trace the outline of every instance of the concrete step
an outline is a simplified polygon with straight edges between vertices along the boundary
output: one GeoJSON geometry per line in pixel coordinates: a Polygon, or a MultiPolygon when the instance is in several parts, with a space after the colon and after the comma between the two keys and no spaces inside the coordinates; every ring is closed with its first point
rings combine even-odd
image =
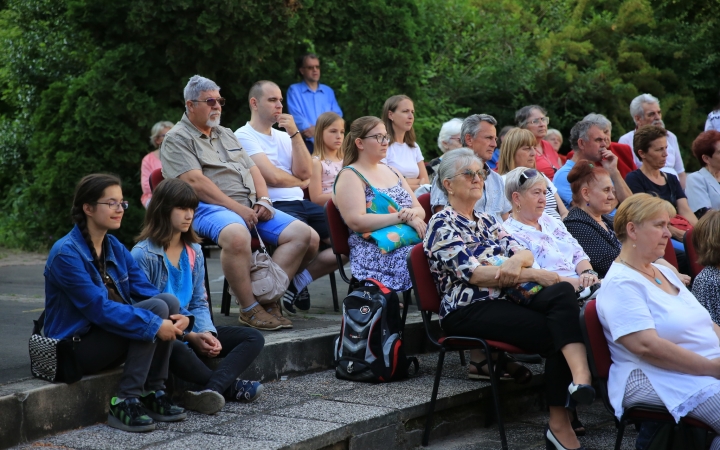
{"type": "MultiPolygon", "coordinates": [[[[87,377],[71,385],[59,383],[55,384],[31,378],[0,385],[0,449],[24,442],[35,440],[48,435],[83,426],[105,421],[110,398],[115,394],[121,370],[115,369],[87,377]]],[[[310,316],[293,318],[295,329],[276,332],[265,332],[266,345],[260,355],[241,376],[246,379],[253,379],[265,382],[279,379],[285,375],[293,375],[327,369],[332,366],[332,353],[333,343],[339,332],[339,315],[328,315],[321,318],[310,316]]],[[[408,313],[405,335],[405,341],[408,353],[413,354],[424,351],[425,333],[419,313],[408,313]]],[[[215,321],[217,325],[237,325],[235,312],[228,317],[216,314],[215,321]]],[[[172,384],[179,390],[188,387],[180,381],[172,384]]]]}
{"type": "MultiPolygon", "coordinates": [[[[229,402],[220,413],[210,416],[191,413],[186,421],[170,424],[159,424],[156,431],[143,434],[128,433],[97,424],[21,445],[17,448],[86,449],[169,449],[208,448],[239,449],[408,449],[417,447],[420,443],[433,384],[437,354],[420,355],[421,374],[408,380],[383,384],[358,383],[336,379],[331,369],[267,383],[263,395],[253,404],[229,402]]],[[[454,353],[447,356],[436,407],[431,442],[488,421],[493,406],[489,383],[466,380],[466,368],[460,366],[458,354],[454,353]]],[[[543,376],[538,373],[542,366],[528,366],[537,374],[529,385],[520,386],[511,382],[503,383],[501,396],[506,420],[520,413],[541,408],[543,376]]],[[[498,431],[493,424],[487,436],[487,444],[500,448],[498,431]]]]}

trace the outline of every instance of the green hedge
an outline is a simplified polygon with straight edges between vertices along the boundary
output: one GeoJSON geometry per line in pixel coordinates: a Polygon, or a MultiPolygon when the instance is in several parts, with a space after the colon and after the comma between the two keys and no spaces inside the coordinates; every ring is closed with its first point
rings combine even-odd
{"type": "Polygon", "coordinates": [[[686,2],[635,0],[618,1],[462,0],[290,0],[275,2],[253,0],[208,2],[182,0],[149,2],[136,0],[8,0],[0,3],[0,70],[0,206],[0,245],[45,248],[70,228],[69,211],[74,185],[82,175],[96,171],[116,172],[124,181],[124,194],[132,205],[118,234],[128,245],[139,229],[144,211],[140,203],[139,165],[148,147],[149,128],[158,120],[178,121],[183,111],[182,90],[188,78],[197,72],[216,81],[227,99],[222,123],[234,129],[249,119],[246,97],[249,86],[258,79],[272,79],[283,87],[295,82],[294,59],[308,49],[322,55],[323,82],[333,86],[348,120],[367,114],[379,115],[384,99],[401,92],[415,99],[417,136],[427,159],[435,155],[438,128],[446,120],[476,112],[492,113],[504,124],[511,124],[516,108],[533,102],[547,107],[554,126],[567,134],[573,123],[590,111],[605,113],[613,122],[615,139],[633,126],[628,111],[629,100],[641,92],[651,92],[661,99],[667,126],[678,135],[688,168],[694,168],[688,150],[716,99],[720,69],[719,32],[715,1],[686,2]]]}

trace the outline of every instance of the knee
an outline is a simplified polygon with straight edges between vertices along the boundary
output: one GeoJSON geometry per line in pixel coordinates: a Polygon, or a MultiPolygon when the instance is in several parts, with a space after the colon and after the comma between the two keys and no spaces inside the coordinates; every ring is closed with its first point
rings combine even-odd
{"type": "Polygon", "coordinates": [[[156,297],[149,299],[142,302],[142,307],[152,312],[158,316],[163,320],[168,318],[170,314],[168,304],[163,300],[159,298],[156,297]]]}
{"type": "Polygon", "coordinates": [[[167,293],[162,293],[154,297],[154,298],[162,300],[166,304],[168,308],[168,312],[170,315],[178,313],[180,308],[180,304],[178,299],[174,295],[167,293]]]}
{"type": "MultiPolygon", "coordinates": [[[[306,249],[311,245],[311,232],[315,232],[308,225],[298,220],[291,223],[283,232],[282,234],[286,234],[287,242],[300,246],[306,249]]],[[[317,233],[315,233],[316,237],[317,233]]]]}
{"type": "Polygon", "coordinates": [[[315,249],[315,250],[319,249],[320,239],[319,235],[318,234],[314,229],[310,228],[310,241],[309,248],[311,249],[315,249]]]}
{"type": "Polygon", "coordinates": [[[244,227],[239,224],[232,224],[227,227],[221,232],[218,243],[223,250],[235,254],[240,254],[245,253],[250,254],[250,249],[251,239],[250,232],[244,227]]]}

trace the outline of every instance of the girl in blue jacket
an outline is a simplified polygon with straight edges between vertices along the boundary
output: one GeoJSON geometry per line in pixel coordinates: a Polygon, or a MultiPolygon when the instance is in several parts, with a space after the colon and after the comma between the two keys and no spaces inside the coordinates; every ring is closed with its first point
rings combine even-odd
{"type": "Polygon", "coordinates": [[[154,189],[138,244],[132,250],[132,255],[153,285],[162,292],[175,295],[182,306],[190,311],[195,318],[194,325],[181,342],[175,341],[170,361],[170,369],[173,374],[183,379],[204,387],[201,391],[187,391],[185,397],[185,407],[206,414],[214,414],[224,406],[226,400],[253,401],[261,394],[263,387],[258,381],[243,380],[239,377],[258,355],[264,346],[264,339],[261,333],[255,329],[236,326],[214,326],[211,318],[204,281],[205,267],[198,237],[192,228],[193,217],[199,201],[195,192],[189,184],[179,179],[165,179],[154,189]],[[201,359],[223,358],[215,371],[208,368],[201,359]]]}
{"type": "Polygon", "coordinates": [[[176,421],[186,418],[185,411],[172,403],[164,392],[172,343],[192,323],[192,317],[182,309],[174,296],[160,293],[147,279],[125,247],[107,231],[119,229],[128,202],[124,201],[120,181],[117,177],[105,174],[92,174],[83,178],[76,187],[71,213],[75,227],[52,246],[45,268],[46,309],[45,336],[59,339],[71,337],[80,340],[75,344],[74,353],[83,374],[91,374],[125,363],[117,395],[111,399],[108,418],[108,425],[127,431],[147,431],[155,429],[155,421],[176,421]]]}

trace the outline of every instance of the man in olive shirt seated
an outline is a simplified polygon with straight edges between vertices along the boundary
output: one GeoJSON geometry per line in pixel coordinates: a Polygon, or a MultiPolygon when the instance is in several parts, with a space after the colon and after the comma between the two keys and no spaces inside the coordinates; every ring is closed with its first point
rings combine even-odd
{"type": "Polygon", "coordinates": [[[251,242],[250,229],[255,228],[264,242],[277,246],[272,258],[287,274],[290,279],[313,259],[316,251],[309,249],[311,230],[307,225],[272,207],[266,184],[259,170],[243,149],[232,131],[220,125],[221,111],[225,101],[220,95],[220,88],[211,80],[195,74],[184,89],[186,111],[181,120],[167,134],[160,150],[163,174],[167,178],[179,178],[189,183],[195,190],[200,200],[192,225],[199,235],[211,239],[221,247],[221,266],[232,290],[240,304],[240,323],[259,329],[272,330],[292,327],[292,323],[282,315],[277,305],[263,307],[255,301],[250,278],[251,242]]]}

